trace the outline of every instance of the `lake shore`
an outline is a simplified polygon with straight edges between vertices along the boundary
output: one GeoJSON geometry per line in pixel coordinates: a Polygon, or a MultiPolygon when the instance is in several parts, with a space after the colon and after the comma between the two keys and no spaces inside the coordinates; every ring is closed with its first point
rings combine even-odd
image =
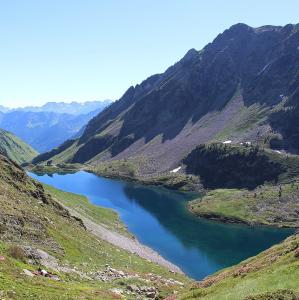
{"type": "Polygon", "coordinates": [[[291,234],[291,231],[264,227],[253,228],[249,226],[240,226],[232,224],[223,224],[198,218],[188,212],[186,205],[192,198],[189,194],[178,193],[168,190],[131,183],[120,180],[106,179],[84,171],[81,171],[73,174],[63,175],[54,174],[53,176],[30,174],[36,179],[44,183],[48,192],[70,209],[74,211],[80,215],[71,214],[81,219],[85,219],[85,227],[99,238],[117,246],[120,251],[126,250],[128,257],[125,262],[130,265],[130,253],[135,253],[131,258],[138,256],[155,263],[153,267],[167,266],[167,270],[179,271],[169,265],[169,261],[181,268],[185,274],[195,279],[201,279],[222,268],[235,264],[244,259],[266,249],[291,234]],[[234,255],[227,261],[227,254],[233,251],[234,255]],[[155,250],[144,247],[141,243],[155,250]],[[206,253],[214,253],[207,257],[206,253]],[[51,190],[51,185],[57,189],[51,190]],[[131,236],[137,237],[138,242],[131,236]],[[190,263],[191,258],[194,263],[190,263]]]}
{"type": "Polygon", "coordinates": [[[54,199],[57,201],[73,216],[82,220],[83,223],[87,230],[97,237],[110,243],[133,254],[136,254],[141,257],[166,268],[175,273],[184,274],[180,268],[174,264],[168,261],[151,248],[144,245],[139,242],[135,237],[131,238],[109,229],[93,221],[89,218],[83,215],[74,209],[68,207],[63,204],[57,199],[54,199]]]}

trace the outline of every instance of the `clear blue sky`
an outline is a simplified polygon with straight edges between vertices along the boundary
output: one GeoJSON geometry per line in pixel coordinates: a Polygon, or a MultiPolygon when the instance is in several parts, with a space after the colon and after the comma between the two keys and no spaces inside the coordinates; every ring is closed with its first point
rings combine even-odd
{"type": "Polygon", "coordinates": [[[299,0],[253,0],[247,1],[235,0],[77,0],[0,0],[0,35],[1,39],[0,56],[0,104],[10,106],[40,105],[47,101],[83,101],[109,98],[118,99],[129,86],[136,84],[152,74],[161,72],[181,58],[190,48],[200,49],[222,31],[235,23],[242,22],[255,27],[266,24],[283,25],[289,23],[298,23],[299,0]]]}

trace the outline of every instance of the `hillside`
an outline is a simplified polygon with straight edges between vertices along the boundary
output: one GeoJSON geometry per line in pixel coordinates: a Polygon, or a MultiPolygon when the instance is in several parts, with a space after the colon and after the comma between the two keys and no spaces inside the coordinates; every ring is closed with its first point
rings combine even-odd
{"type": "Polygon", "coordinates": [[[283,300],[294,300],[298,299],[299,293],[299,287],[298,283],[299,273],[299,237],[298,234],[291,237],[254,257],[242,262],[236,266],[223,270],[213,275],[194,285],[190,291],[179,295],[173,295],[166,300],[188,300],[195,299],[216,300],[220,299],[241,300],[274,300],[278,299],[283,300]]]}
{"type": "MultiPolygon", "coordinates": [[[[150,298],[157,297],[164,298],[174,290],[180,290],[190,281],[185,276],[171,272],[167,268],[160,266],[166,263],[157,255],[160,265],[143,258],[134,253],[106,240],[108,233],[127,240],[127,244],[137,244],[120,222],[116,213],[104,208],[92,206],[85,197],[63,192],[50,187],[44,187],[39,183],[29,178],[23,170],[10,160],[0,154],[0,200],[1,204],[0,221],[0,271],[1,275],[0,288],[1,298],[10,299],[119,299],[121,294],[125,295],[126,299],[136,299],[137,295],[150,298]],[[105,236],[101,236],[100,231],[105,229],[105,236]]],[[[154,252],[143,247],[143,256],[150,252],[153,257],[154,252]]],[[[170,269],[171,264],[166,264],[170,269]]]]}
{"type": "Polygon", "coordinates": [[[44,186],[28,177],[24,171],[11,161],[0,155],[0,200],[1,204],[0,223],[0,265],[1,279],[0,284],[1,296],[9,298],[26,299],[118,299],[123,295],[128,299],[134,299],[138,296],[161,299],[237,299],[255,300],[274,299],[296,299],[298,292],[298,251],[299,243],[297,234],[264,252],[237,265],[214,274],[197,283],[191,282],[182,275],[171,273],[163,267],[153,263],[112,244],[97,236],[97,226],[131,240],[130,235],[119,220],[117,214],[107,209],[91,205],[86,198],[57,190],[52,187],[44,186]],[[44,276],[37,270],[44,269],[48,275],[44,276]]]}
{"type": "Polygon", "coordinates": [[[203,197],[192,201],[188,204],[189,210],[198,216],[229,223],[244,223],[250,225],[266,225],[299,227],[299,204],[298,200],[299,194],[298,176],[299,174],[299,157],[296,155],[290,155],[249,145],[231,145],[213,143],[208,145],[201,145],[197,147],[187,155],[183,161],[186,173],[198,176],[203,186],[207,191],[203,197]]]}
{"type": "Polygon", "coordinates": [[[244,189],[217,189],[207,192],[202,198],[194,200],[188,203],[189,210],[197,216],[226,223],[241,223],[249,225],[262,225],[284,227],[299,227],[299,185],[297,181],[292,183],[276,185],[266,184],[260,186],[252,190],[244,189]]]}
{"type": "Polygon", "coordinates": [[[293,182],[299,175],[299,157],[296,155],[291,155],[262,148],[256,145],[248,145],[213,143],[206,145],[199,145],[186,156],[182,161],[186,174],[193,174],[199,176],[204,187],[208,189],[225,188],[245,188],[253,190],[256,187],[268,182],[273,184],[289,182],[293,182]]]}
{"type": "Polygon", "coordinates": [[[91,163],[95,165],[101,161],[127,159],[138,162],[138,172],[143,176],[156,175],[176,168],[188,152],[200,144],[221,141],[230,140],[234,143],[247,142],[255,142],[269,146],[283,148],[296,152],[296,128],[283,122],[279,116],[291,114],[296,120],[298,96],[298,72],[299,58],[298,54],[299,32],[299,25],[273,26],[265,26],[258,28],[253,28],[244,24],[236,24],[216,37],[214,41],[199,51],[192,49],[177,63],[164,72],[150,77],[137,86],[129,88],[121,98],[89,122],[82,136],[73,142],[71,146],[55,155],[49,155],[55,162],[82,163],[91,163]]]}
{"type": "Polygon", "coordinates": [[[32,148],[20,139],[9,132],[4,130],[0,129],[0,153],[4,154],[5,155],[9,158],[20,164],[31,161],[38,153],[32,148]]]}

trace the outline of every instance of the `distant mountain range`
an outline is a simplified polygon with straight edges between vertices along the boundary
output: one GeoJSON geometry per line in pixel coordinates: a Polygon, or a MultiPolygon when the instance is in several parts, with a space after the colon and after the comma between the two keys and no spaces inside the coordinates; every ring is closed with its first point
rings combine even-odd
{"type": "Polygon", "coordinates": [[[74,102],[69,103],[61,102],[48,102],[42,106],[31,106],[15,108],[8,108],[0,105],[0,112],[24,111],[27,112],[45,112],[64,113],[74,115],[78,115],[87,114],[93,111],[99,110],[99,111],[103,109],[112,103],[112,101],[107,99],[102,101],[90,101],[79,103],[81,102],[74,102]]]}
{"type": "Polygon", "coordinates": [[[0,105],[0,112],[8,112],[10,109],[4,106],[0,105]]]}
{"type": "MultiPolygon", "coordinates": [[[[250,142],[259,143],[265,146],[297,153],[299,148],[299,25],[251,27],[244,24],[236,24],[216,37],[214,41],[199,51],[192,49],[177,63],[161,74],[153,75],[135,87],[130,87],[119,101],[115,102],[89,122],[82,136],[60,149],[59,160],[74,163],[83,163],[90,162],[94,164],[104,160],[129,159],[138,163],[139,171],[146,176],[171,170],[181,164],[183,158],[199,144],[214,142],[228,142],[233,143],[250,142]]],[[[43,156],[40,160],[51,158],[55,160],[57,152],[43,156]]]]}
{"type": "Polygon", "coordinates": [[[74,102],[70,103],[48,103],[41,107],[28,107],[16,109],[10,109],[0,108],[4,112],[0,112],[0,127],[13,133],[29,144],[35,149],[41,152],[47,151],[58,146],[67,139],[80,136],[84,127],[88,122],[91,119],[112,102],[108,100],[102,102],[100,101],[81,103],[74,102]]]}

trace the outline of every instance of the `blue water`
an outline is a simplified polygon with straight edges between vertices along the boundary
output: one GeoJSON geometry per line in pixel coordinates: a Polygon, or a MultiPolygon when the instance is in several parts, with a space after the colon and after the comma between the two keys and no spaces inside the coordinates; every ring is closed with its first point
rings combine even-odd
{"type": "Polygon", "coordinates": [[[82,171],[74,174],[61,175],[57,174],[51,175],[39,175],[28,173],[34,178],[42,182],[63,190],[84,195],[94,204],[110,208],[118,212],[122,221],[126,224],[129,230],[144,244],[154,249],[165,258],[180,267],[186,274],[195,279],[200,279],[220,269],[230,266],[258,253],[283,239],[292,233],[292,230],[260,227],[250,227],[238,225],[227,225],[200,219],[190,214],[186,209],[186,202],[192,199],[191,195],[159,188],[145,186],[138,184],[104,178],[82,171]]]}

